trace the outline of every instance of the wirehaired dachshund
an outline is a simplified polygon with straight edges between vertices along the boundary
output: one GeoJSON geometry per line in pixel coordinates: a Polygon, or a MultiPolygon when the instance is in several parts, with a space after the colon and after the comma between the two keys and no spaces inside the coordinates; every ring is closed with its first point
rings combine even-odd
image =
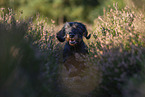
{"type": "Polygon", "coordinates": [[[64,64],[67,70],[69,70],[69,68],[70,64],[77,68],[83,68],[84,66],[82,67],[81,63],[78,62],[80,61],[76,61],[75,58],[75,53],[77,53],[81,55],[81,54],[86,55],[84,54],[88,54],[88,48],[85,44],[83,40],[83,35],[86,39],[90,39],[91,35],[90,33],[88,36],[88,32],[84,24],[77,22],[68,22],[66,23],[65,23],[62,29],[58,32],[56,36],[57,38],[60,42],[64,42],[65,40],[67,41],[64,48],[63,53],[63,62],[66,64],[64,64]]]}

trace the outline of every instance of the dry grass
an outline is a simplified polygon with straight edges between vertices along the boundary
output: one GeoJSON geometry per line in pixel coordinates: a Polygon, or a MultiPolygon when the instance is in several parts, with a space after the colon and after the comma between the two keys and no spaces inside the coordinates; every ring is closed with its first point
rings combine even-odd
{"type": "Polygon", "coordinates": [[[117,4],[114,4],[114,8],[109,9],[111,10],[104,11],[104,16],[100,17],[97,18],[94,22],[94,30],[93,34],[94,38],[89,44],[90,48],[90,52],[92,52],[96,57],[97,55],[98,64],[102,67],[103,75],[103,79],[101,87],[102,91],[106,92],[106,95],[102,95],[104,96],[111,97],[113,96],[118,97],[122,97],[122,92],[121,94],[122,89],[121,85],[126,82],[129,78],[135,74],[140,72],[142,67],[142,63],[144,63],[144,55],[145,51],[144,47],[145,45],[144,40],[145,36],[144,35],[145,31],[144,28],[141,28],[136,25],[137,21],[135,21],[139,19],[142,24],[141,26],[145,24],[144,19],[145,19],[143,16],[139,16],[133,12],[130,8],[127,7],[121,10],[118,10],[117,4]]]}

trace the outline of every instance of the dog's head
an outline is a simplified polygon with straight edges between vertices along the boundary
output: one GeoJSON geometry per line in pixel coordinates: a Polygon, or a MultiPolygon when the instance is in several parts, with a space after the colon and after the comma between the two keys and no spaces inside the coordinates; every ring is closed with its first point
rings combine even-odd
{"type": "Polygon", "coordinates": [[[81,24],[83,23],[73,22],[67,22],[63,27],[57,34],[57,38],[60,42],[64,42],[65,40],[66,39],[69,43],[69,45],[74,46],[77,44],[78,44],[82,41],[83,37],[83,36],[87,38],[85,39],[89,39],[91,36],[91,34],[88,35],[87,29],[86,29],[85,25],[81,24]]]}

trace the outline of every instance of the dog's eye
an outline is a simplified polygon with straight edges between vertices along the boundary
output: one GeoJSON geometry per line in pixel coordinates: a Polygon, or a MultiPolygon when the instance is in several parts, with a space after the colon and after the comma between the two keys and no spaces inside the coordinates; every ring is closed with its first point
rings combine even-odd
{"type": "Polygon", "coordinates": [[[73,38],[75,35],[74,34],[70,34],[70,38],[73,38]]]}

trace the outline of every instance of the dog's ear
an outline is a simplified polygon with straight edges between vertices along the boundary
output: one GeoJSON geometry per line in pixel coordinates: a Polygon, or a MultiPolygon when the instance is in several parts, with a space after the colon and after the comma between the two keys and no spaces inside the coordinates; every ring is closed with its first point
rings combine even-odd
{"type": "Polygon", "coordinates": [[[66,29],[70,28],[71,24],[70,26],[70,23],[66,22],[63,27],[57,34],[56,36],[57,38],[60,42],[64,42],[66,37],[66,29]]]}
{"type": "Polygon", "coordinates": [[[56,36],[57,38],[60,42],[64,42],[65,40],[65,27],[63,27],[57,34],[56,36]]]}
{"type": "Polygon", "coordinates": [[[86,25],[83,25],[83,29],[84,33],[83,34],[85,38],[86,36],[86,39],[90,39],[91,35],[90,33],[88,36],[88,32],[85,26],[86,25]]]}
{"type": "Polygon", "coordinates": [[[84,37],[86,37],[86,39],[90,39],[91,35],[91,34],[88,35],[87,29],[84,33],[84,37]]]}

